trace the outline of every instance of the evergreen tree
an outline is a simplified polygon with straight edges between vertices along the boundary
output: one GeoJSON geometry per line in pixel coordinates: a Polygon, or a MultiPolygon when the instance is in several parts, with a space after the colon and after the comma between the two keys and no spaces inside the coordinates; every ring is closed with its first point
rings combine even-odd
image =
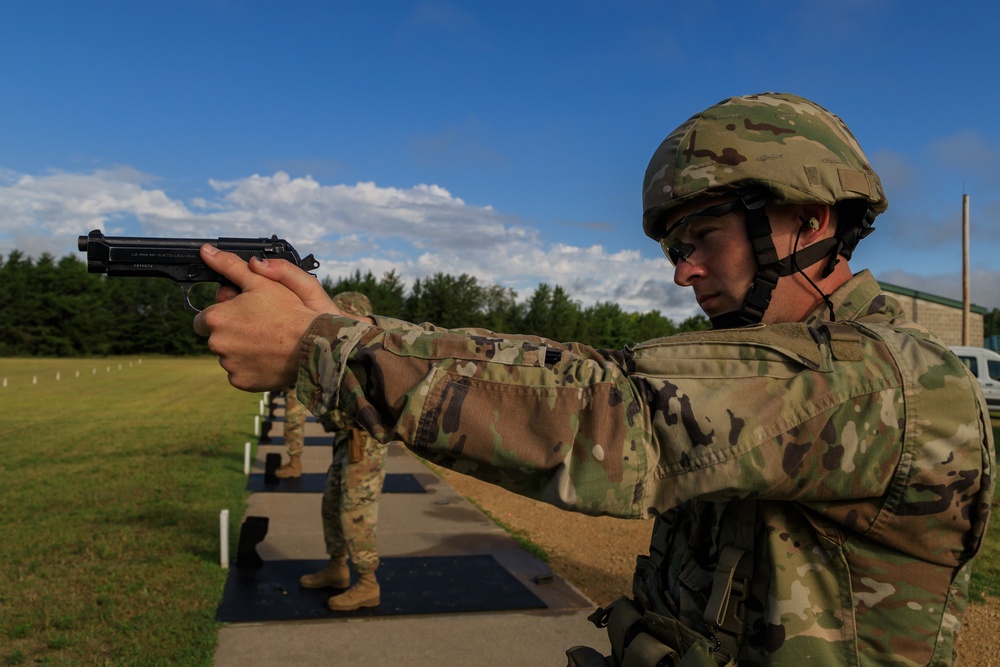
{"type": "Polygon", "coordinates": [[[399,317],[403,309],[405,287],[395,270],[386,273],[378,281],[370,271],[362,275],[361,270],[357,270],[350,276],[333,281],[328,277],[321,282],[325,290],[330,296],[347,291],[354,291],[362,293],[370,300],[374,313],[381,315],[393,317],[399,317]]]}
{"type": "Polygon", "coordinates": [[[564,288],[556,284],[554,288],[542,282],[536,289],[527,303],[524,316],[523,332],[562,342],[577,342],[581,335],[581,310],[579,304],[571,300],[564,288]]]}
{"type": "Polygon", "coordinates": [[[632,335],[637,342],[668,336],[676,333],[676,328],[672,322],[661,314],[658,310],[653,310],[646,313],[636,314],[632,314],[632,335]]]}
{"type": "Polygon", "coordinates": [[[537,287],[528,301],[524,315],[523,326],[523,333],[530,334],[552,339],[556,339],[549,326],[552,321],[552,289],[547,283],[541,283],[537,287]]]}
{"type": "Polygon", "coordinates": [[[707,317],[701,314],[697,314],[686,319],[682,322],[678,328],[677,332],[696,332],[711,329],[711,322],[707,317]]]}
{"type": "Polygon", "coordinates": [[[634,339],[630,318],[617,303],[609,302],[600,302],[584,310],[581,319],[581,342],[602,349],[615,349],[641,342],[634,339]]]}
{"type": "Polygon", "coordinates": [[[1000,335],[1000,309],[995,308],[984,315],[984,337],[987,337],[995,335],[1000,335]]]}
{"type": "MultiPolygon", "coordinates": [[[[195,334],[180,285],[161,278],[125,278],[88,274],[86,264],[73,254],[57,260],[45,253],[37,261],[16,250],[0,260],[0,356],[59,356],[149,354],[183,355],[208,353],[206,341],[195,334]]],[[[709,329],[709,321],[703,316],[690,317],[677,327],[659,312],[626,313],[615,303],[605,301],[584,309],[560,286],[540,285],[525,302],[518,302],[515,290],[493,285],[483,286],[471,275],[453,276],[441,273],[416,281],[408,293],[395,270],[377,279],[372,273],[359,271],[338,280],[325,279],[322,286],[329,293],[358,290],[370,298],[376,313],[420,323],[427,321],[446,328],[483,328],[500,333],[537,335],[560,342],[578,342],[600,348],[617,348],[680,331],[709,329]]],[[[193,306],[202,309],[214,302],[215,284],[197,285],[189,296],[193,306]]],[[[1000,311],[996,310],[986,316],[987,334],[1000,331],[1000,311]]]]}
{"type": "Polygon", "coordinates": [[[551,292],[550,305],[549,309],[551,338],[561,342],[576,342],[579,337],[579,325],[581,317],[580,305],[571,299],[562,286],[556,285],[551,292]]]}
{"type": "Polygon", "coordinates": [[[496,332],[513,333],[523,333],[519,326],[522,319],[522,306],[516,302],[517,294],[513,289],[494,285],[483,289],[482,315],[480,322],[480,327],[496,332]]]}
{"type": "Polygon", "coordinates": [[[22,318],[27,317],[32,309],[32,295],[31,286],[33,278],[33,261],[18,250],[14,250],[0,268],[0,356],[31,355],[32,337],[31,330],[22,326],[22,318]]]}
{"type": "Polygon", "coordinates": [[[445,328],[476,327],[484,321],[484,310],[485,298],[484,291],[475,278],[466,274],[455,277],[440,272],[422,281],[415,281],[413,290],[405,302],[404,313],[407,319],[416,322],[430,322],[445,328]]]}

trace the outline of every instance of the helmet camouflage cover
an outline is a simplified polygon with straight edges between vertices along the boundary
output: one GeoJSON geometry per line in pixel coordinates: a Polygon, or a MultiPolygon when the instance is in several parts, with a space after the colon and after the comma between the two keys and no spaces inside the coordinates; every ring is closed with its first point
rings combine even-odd
{"type": "Polygon", "coordinates": [[[367,296],[359,292],[351,291],[345,291],[337,294],[332,297],[334,304],[341,310],[353,315],[360,317],[372,316],[373,312],[371,303],[367,296]]]}
{"type": "Polygon", "coordinates": [[[728,190],[755,185],[768,189],[778,204],[832,203],[848,199],[864,199],[875,215],[885,211],[888,205],[881,183],[851,132],[840,118],[811,101],[791,94],[765,93],[727,99],[692,117],[669,135],[656,150],[647,168],[643,186],[643,223],[645,234],[657,240],[663,233],[663,216],[671,209],[702,194],[721,194],[728,190]]]}

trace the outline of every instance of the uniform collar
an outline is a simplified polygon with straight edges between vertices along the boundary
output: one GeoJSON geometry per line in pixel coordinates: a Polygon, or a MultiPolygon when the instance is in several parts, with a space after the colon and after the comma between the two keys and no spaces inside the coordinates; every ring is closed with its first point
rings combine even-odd
{"type": "MultiPolygon", "coordinates": [[[[876,314],[881,314],[891,317],[898,312],[898,303],[885,297],[879,284],[869,270],[865,269],[855,274],[839,288],[828,296],[833,304],[837,321],[855,321],[876,314]]],[[[810,326],[829,320],[829,312],[826,304],[821,302],[804,320],[810,326]]]]}

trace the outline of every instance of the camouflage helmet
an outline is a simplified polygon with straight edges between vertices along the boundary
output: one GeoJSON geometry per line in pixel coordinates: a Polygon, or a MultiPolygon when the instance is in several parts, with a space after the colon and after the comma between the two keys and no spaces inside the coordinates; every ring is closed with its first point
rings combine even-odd
{"type": "Polygon", "coordinates": [[[361,317],[366,317],[372,315],[373,311],[371,303],[367,296],[359,292],[351,291],[345,291],[337,294],[332,297],[334,304],[341,310],[349,314],[361,317]]]}
{"type": "Polygon", "coordinates": [[[779,93],[762,94],[729,98],[692,117],[669,135],[655,151],[646,170],[643,187],[643,226],[646,234],[657,241],[663,235],[663,216],[673,208],[703,194],[721,194],[732,189],[757,186],[766,188],[780,204],[835,203],[849,199],[866,200],[872,218],[886,210],[888,205],[881,183],[851,132],[840,118],[811,101],[795,95],[779,93]]]}

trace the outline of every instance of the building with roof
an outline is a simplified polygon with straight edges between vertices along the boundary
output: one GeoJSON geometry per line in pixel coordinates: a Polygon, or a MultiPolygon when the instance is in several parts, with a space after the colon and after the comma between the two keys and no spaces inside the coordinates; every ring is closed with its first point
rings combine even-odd
{"type": "Polygon", "coordinates": [[[930,330],[949,346],[966,344],[973,347],[985,347],[984,318],[988,310],[982,306],[970,305],[969,338],[967,344],[962,341],[963,302],[879,281],[880,285],[884,291],[893,295],[900,303],[909,318],[930,330]]]}

